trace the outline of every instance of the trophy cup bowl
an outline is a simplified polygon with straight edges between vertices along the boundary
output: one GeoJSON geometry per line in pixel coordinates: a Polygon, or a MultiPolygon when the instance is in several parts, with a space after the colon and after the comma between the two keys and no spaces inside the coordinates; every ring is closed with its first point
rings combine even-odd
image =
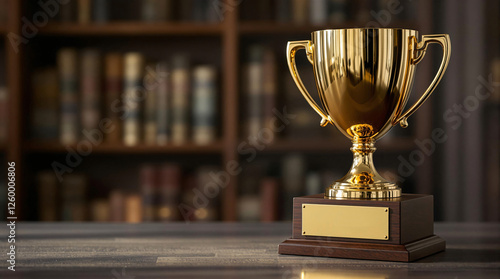
{"type": "Polygon", "coordinates": [[[312,32],[312,40],[288,42],[287,51],[287,62],[293,78],[304,97],[314,110],[322,117],[320,125],[325,126],[329,124],[335,125],[353,144],[351,150],[354,155],[352,167],[345,176],[331,184],[325,191],[325,198],[353,198],[366,199],[395,198],[401,196],[401,189],[378,174],[374,166],[372,158],[375,142],[384,135],[394,126],[399,124],[404,128],[408,127],[407,118],[419,108],[431,94],[441,79],[447,67],[450,57],[450,40],[448,35],[423,35],[420,41],[418,31],[409,29],[391,28],[355,28],[323,30],[312,32]],[[414,79],[416,66],[424,56],[429,43],[437,43],[443,47],[443,56],[441,64],[435,77],[420,99],[405,112],[403,112],[409,98],[414,79]],[[317,104],[304,86],[297,71],[295,60],[296,51],[301,49],[305,49],[308,60],[312,64],[319,97],[322,107],[317,104]]]}

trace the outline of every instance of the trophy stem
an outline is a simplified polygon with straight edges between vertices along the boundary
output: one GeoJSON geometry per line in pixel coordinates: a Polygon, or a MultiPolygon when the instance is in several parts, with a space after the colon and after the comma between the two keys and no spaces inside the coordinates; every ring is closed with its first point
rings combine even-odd
{"type": "Polygon", "coordinates": [[[401,197],[401,189],[394,184],[386,180],[378,174],[373,163],[373,154],[376,149],[374,146],[374,140],[370,138],[360,138],[356,137],[353,141],[353,146],[350,148],[353,153],[353,163],[348,173],[342,178],[336,181],[325,190],[325,197],[330,198],[352,198],[369,199],[392,198],[401,197]]]}

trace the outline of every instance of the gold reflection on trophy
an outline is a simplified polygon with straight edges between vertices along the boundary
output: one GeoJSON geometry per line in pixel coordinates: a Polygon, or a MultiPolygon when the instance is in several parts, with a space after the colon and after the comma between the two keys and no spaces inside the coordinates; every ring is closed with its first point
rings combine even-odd
{"type": "Polygon", "coordinates": [[[340,29],[316,31],[312,33],[312,40],[289,42],[287,49],[288,67],[299,89],[312,108],[322,117],[321,126],[334,125],[354,143],[351,149],[354,155],[353,165],[347,174],[325,190],[325,197],[338,198],[383,198],[400,197],[401,189],[378,174],[373,164],[372,155],[376,149],[373,144],[397,124],[407,128],[407,118],[419,108],[435,89],[446,69],[450,58],[450,41],[448,35],[424,35],[418,43],[418,32],[410,29],[370,28],[340,29]],[[404,113],[403,110],[409,98],[414,79],[416,66],[424,56],[429,43],[437,43],[443,47],[443,59],[435,78],[419,100],[404,113]],[[301,80],[296,68],[295,61],[296,51],[305,48],[307,57],[313,67],[321,108],[308,93],[301,80]]]}

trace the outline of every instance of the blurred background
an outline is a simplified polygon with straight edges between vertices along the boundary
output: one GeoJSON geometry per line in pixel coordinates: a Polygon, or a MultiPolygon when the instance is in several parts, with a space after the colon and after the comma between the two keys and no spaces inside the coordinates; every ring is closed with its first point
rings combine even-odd
{"type": "MultiPolygon", "coordinates": [[[[433,194],[436,221],[500,221],[499,153],[500,59],[499,23],[500,5],[498,1],[364,0],[112,0],[26,1],[2,0],[0,6],[0,121],[0,160],[16,164],[16,206],[22,220],[49,221],[146,222],[153,221],[243,221],[266,222],[291,219],[292,197],[321,193],[326,186],[346,173],[352,162],[349,141],[332,126],[319,127],[320,118],[308,105],[292,80],[285,59],[286,41],[310,39],[310,31],[322,29],[357,27],[396,27],[417,29],[422,34],[449,33],[452,41],[452,58],[446,74],[433,95],[409,120],[409,129],[395,128],[378,143],[374,159],[379,172],[388,179],[398,183],[405,193],[433,194]]],[[[418,67],[410,102],[417,100],[433,78],[441,60],[442,50],[433,44],[418,67]]],[[[312,95],[316,95],[313,72],[304,52],[298,52],[299,72],[312,95]]],[[[6,171],[1,171],[0,191],[6,194],[7,182],[6,171]]],[[[1,215],[6,216],[6,195],[2,195],[1,215]]]]}

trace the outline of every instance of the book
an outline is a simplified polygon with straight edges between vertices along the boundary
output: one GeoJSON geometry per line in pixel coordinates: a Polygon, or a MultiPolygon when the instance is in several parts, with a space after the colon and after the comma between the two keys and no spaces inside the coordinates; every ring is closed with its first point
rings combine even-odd
{"type": "Polygon", "coordinates": [[[150,145],[155,145],[157,141],[157,100],[158,80],[159,76],[153,69],[155,69],[155,64],[150,64],[146,67],[151,70],[147,70],[144,78],[145,82],[145,89],[144,112],[144,140],[145,144],[150,145]]]}
{"type": "Polygon", "coordinates": [[[311,171],[306,174],[305,185],[305,195],[313,195],[321,193],[323,193],[326,187],[330,185],[331,183],[326,185],[322,184],[322,181],[320,173],[315,171],[311,171]]]}
{"type": "Polygon", "coordinates": [[[219,195],[222,189],[214,183],[210,173],[216,173],[220,171],[218,167],[212,166],[204,166],[197,169],[196,174],[196,185],[192,192],[194,193],[193,201],[196,201],[194,215],[194,220],[207,222],[208,221],[214,221],[218,219],[218,213],[217,209],[218,207],[219,195]]]}
{"type": "Polygon", "coordinates": [[[261,196],[259,191],[261,187],[261,183],[263,179],[264,171],[267,167],[266,165],[260,162],[255,162],[255,164],[249,164],[244,167],[241,173],[240,183],[238,187],[238,200],[237,215],[239,221],[252,222],[259,221],[261,217],[261,204],[260,198],[261,196]]]}
{"type": "Polygon", "coordinates": [[[37,183],[38,211],[38,220],[45,222],[53,222],[59,220],[59,207],[58,209],[59,201],[59,191],[58,187],[59,183],[53,171],[44,171],[37,173],[36,178],[37,183]]]}
{"type": "Polygon", "coordinates": [[[104,58],[105,62],[104,88],[105,102],[105,117],[111,121],[113,129],[106,133],[105,138],[106,142],[111,143],[118,143],[122,141],[122,120],[120,119],[120,115],[117,108],[117,104],[119,105],[122,92],[123,92],[123,58],[121,54],[117,53],[107,53],[104,58]]]}
{"type": "Polygon", "coordinates": [[[159,145],[165,145],[169,141],[171,137],[170,130],[170,97],[171,99],[170,76],[166,74],[170,71],[167,62],[159,62],[157,65],[157,70],[160,74],[157,80],[158,83],[155,91],[156,93],[156,128],[157,132],[156,139],[156,143],[159,145]]]}
{"type": "Polygon", "coordinates": [[[259,196],[255,194],[251,195],[244,195],[239,198],[237,203],[238,211],[238,220],[242,222],[256,222],[260,220],[261,214],[261,201],[259,196]]]}
{"type": "Polygon", "coordinates": [[[177,55],[173,58],[171,79],[172,91],[172,134],[172,142],[177,145],[186,143],[188,138],[189,112],[189,99],[190,101],[189,90],[189,63],[187,57],[183,55],[177,55]]]}
{"type": "Polygon", "coordinates": [[[195,144],[204,145],[209,144],[215,141],[216,135],[217,92],[216,91],[216,71],[214,67],[206,65],[207,66],[198,66],[193,69],[193,87],[192,128],[193,140],[195,144]]]}
{"type": "Polygon", "coordinates": [[[117,189],[115,189],[110,192],[109,197],[109,209],[110,211],[109,216],[109,220],[112,222],[121,222],[125,221],[125,194],[121,191],[117,189]]]}
{"type": "Polygon", "coordinates": [[[192,0],[193,4],[192,5],[192,10],[191,21],[198,22],[202,22],[207,21],[208,12],[208,8],[210,3],[210,1],[202,0],[192,0]]]}
{"type": "Polygon", "coordinates": [[[263,99],[263,64],[262,62],[264,50],[263,46],[259,45],[254,45],[249,48],[248,53],[249,60],[243,72],[243,83],[245,95],[245,100],[246,112],[245,117],[246,119],[244,137],[257,137],[263,126],[263,105],[262,107],[263,99]]]}
{"type": "Polygon", "coordinates": [[[140,170],[140,189],[142,197],[142,203],[143,213],[142,220],[148,222],[155,221],[156,217],[156,207],[157,185],[157,180],[155,167],[150,165],[143,165],[140,170]]]}
{"type": "Polygon", "coordinates": [[[92,6],[92,17],[94,22],[97,23],[105,23],[109,21],[110,19],[110,13],[109,15],[110,9],[110,4],[109,0],[96,0],[98,1],[93,1],[92,6]]]}
{"type": "Polygon", "coordinates": [[[342,23],[347,20],[348,9],[347,8],[347,1],[345,0],[330,0],[329,11],[330,12],[329,19],[330,23],[332,23],[337,24],[342,23]]]}
{"type": "Polygon", "coordinates": [[[180,201],[182,178],[182,174],[181,169],[178,165],[170,164],[165,164],[160,167],[159,172],[158,204],[158,209],[157,214],[159,221],[175,221],[180,219],[180,213],[178,207],[180,201]]]}
{"type": "Polygon", "coordinates": [[[282,161],[282,174],[283,196],[283,208],[284,216],[283,216],[285,220],[291,220],[292,218],[293,198],[302,195],[304,190],[303,187],[304,187],[306,166],[304,158],[300,155],[296,154],[290,154],[285,157],[282,161]]]}
{"type": "Polygon", "coordinates": [[[140,108],[140,100],[139,96],[141,88],[144,64],[144,59],[141,53],[133,52],[129,52],[124,55],[124,99],[125,111],[123,117],[123,141],[125,145],[130,146],[136,145],[141,141],[140,108]]]}
{"type": "Polygon", "coordinates": [[[140,194],[136,193],[128,193],[125,197],[125,201],[124,199],[125,204],[124,208],[125,214],[125,222],[130,223],[138,223],[142,222],[143,218],[143,212],[142,199],[140,194]]]}
{"type": "MultiPolygon", "coordinates": [[[[274,127],[274,121],[276,117],[272,110],[276,108],[276,99],[278,91],[278,85],[276,63],[276,58],[274,53],[270,48],[266,48],[263,54],[262,63],[262,105],[263,111],[262,115],[263,119],[262,127],[269,129],[267,133],[262,132],[263,135],[273,131],[274,127]]],[[[272,137],[266,136],[266,140],[265,143],[268,144],[274,140],[275,136],[273,133],[272,137]]]]}
{"type": "Polygon", "coordinates": [[[81,128],[88,132],[99,129],[99,122],[101,118],[100,112],[101,110],[101,99],[100,101],[101,93],[101,60],[100,53],[95,49],[85,49],[81,51],[80,63],[81,67],[80,72],[81,119],[81,128]]]}
{"type": "Polygon", "coordinates": [[[141,15],[141,20],[148,22],[164,22],[170,19],[171,15],[172,5],[172,1],[166,0],[142,0],[141,15]]]}
{"type": "Polygon", "coordinates": [[[329,0],[311,0],[310,3],[310,20],[311,24],[316,25],[322,25],[327,23],[328,21],[329,14],[328,3],[329,0]]]}
{"type": "Polygon", "coordinates": [[[62,221],[70,221],[79,222],[87,220],[87,202],[86,198],[87,192],[87,179],[84,175],[71,173],[72,174],[66,174],[61,184],[62,212],[62,221]]]}
{"type": "Polygon", "coordinates": [[[92,0],[78,0],[78,10],[77,8],[78,22],[80,24],[87,24],[91,22],[92,16],[92,0]]]}
{"type": "Polygon", "coordinates": [[[306,24],[309,20],[309,1],[307,0],[292,0],[292,19],[295,24],[306,24]]]}
{"type": "Polygon", "coordinates": [[[277,22],[286,23],[291,21],[291,15],[292,5],[291,0],[276,0],[275,3],[275,18],[277,22]]]}
{"type": "Polygon", "coordinates": [[[58,96],[59,98],[58,73],[56,68],[43,68],[35,71],[32,76],[33,107],[31,117],[31,138],[39,140],[57,140],[58,136],[59,116],[58,111],[59,103],[58,96]]]}
{"type": "Polygon", "coordinates": [[[277,178],[271,177],[265,177],[260,184],[260,222],[273,222],[278,220],[278,207],[277,207],[279,200],[278,194],[279,192],[279,182],[277,178]]]}
{"type": "Polygon", "coordinates": [[[59,97],[60,95],[60,140],[62,144],[75,144],[79,138],[79,131],[78,88],[78,62],[77,51],[72,48],[63,48],[57,52],[57,60],[60,84],[59,88],[60,92],[59,97]]]}
{"type": "Polygon", "coordinates": [[[7,142],[8,128],[8,114],[9,116],[8,109],[8,99],[7,88],[3,86],[0,86],[0,143],[5,143],[7,142]]]}
{"type": "Polygon", "coordinates": [[[71,22],[75,22],[77,18],[76,16],[77,14],[77,0],[68,0],[66,1],[65,1],[59,6],[60,10],[58,16],[58,21],[65,23],[71,22]]]}
{"type": "Polygon", "coordinates": [[[110,205],[109,200],[105,199],[96,199],[90,202],[90,220],[93,222],[109,222],[110,220],[110,205]]]}

